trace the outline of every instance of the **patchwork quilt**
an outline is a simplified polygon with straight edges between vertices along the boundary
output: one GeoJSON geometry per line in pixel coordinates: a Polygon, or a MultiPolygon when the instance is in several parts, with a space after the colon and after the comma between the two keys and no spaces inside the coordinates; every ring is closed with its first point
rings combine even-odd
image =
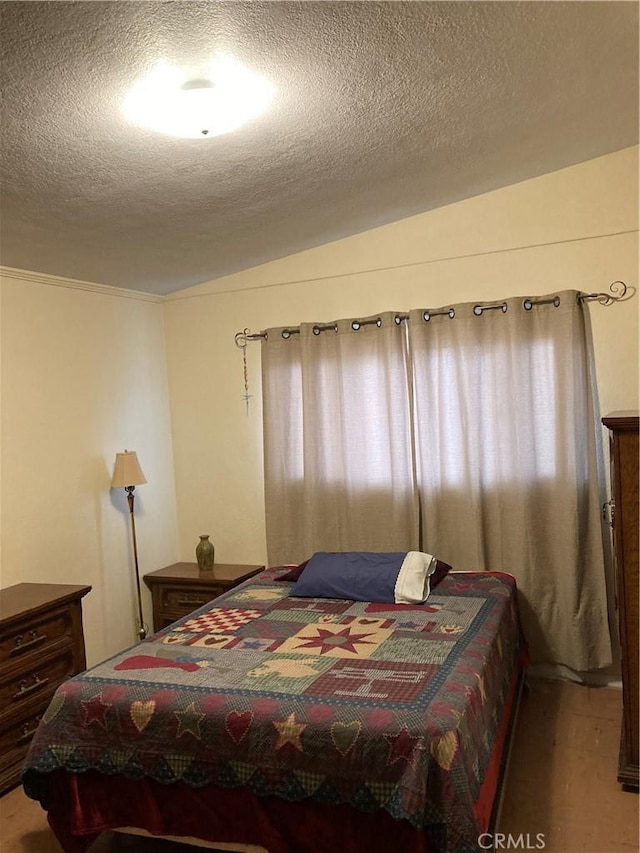
{"type": "Polygon", "coordinates": [[[134,778],[148,777],[167,784],[180,780],[192,786],[246,787],[258,796],[270,795],[294,801],[310,798],[329,804],[347,803],[363,811],[383,810],[428,832],[449,850],[474,849],[479,831],[474,808],[522,648],[514,579],[499,573],[449,574],[422,605],[402,605],[290,597],[291,583],[276,580],[282,569],[265,571],[155,635],[63,684],[54,696],[33,739],[24,769],[24,789],[35,799],[46,798],[46,774],[59,768],[78,774],[89,769],[134,778]]]}

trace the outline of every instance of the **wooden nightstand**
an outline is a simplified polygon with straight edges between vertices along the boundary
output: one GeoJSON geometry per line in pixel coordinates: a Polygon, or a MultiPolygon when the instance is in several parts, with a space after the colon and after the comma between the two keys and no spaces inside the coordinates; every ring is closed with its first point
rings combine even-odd
{"type": "Polygon", "coordinates": [[[153,630],[157,631],[205,604],[213,599],[263,570],[264,565],[215,564],[212,572],[200,572],[197,563],[182,562],[174,564],[145,575],[143,579],[151,591],[153,606],[153,630]]]}
{"type": "Polygon", "coordinates": [[[19,783],[22,763],[35,730],[57,687],[69,678],[84,670],[86,666],[82,620],[81,599],[91,590],[90,586],[30,583],[23,583],[0,590],[0,794],[19,783]]]}

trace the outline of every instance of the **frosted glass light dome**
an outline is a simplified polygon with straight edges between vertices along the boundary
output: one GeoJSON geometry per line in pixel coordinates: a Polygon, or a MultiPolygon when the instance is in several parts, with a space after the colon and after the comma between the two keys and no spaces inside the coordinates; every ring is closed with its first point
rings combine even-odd
{"type": "Polygon", "coordinates": [[[211,138],[235,130],[264,111],[273,97],[273,88],[270,83],[227,54],[215,56],[207,70],[207,76],[200,79],[189,79],[185,73],[163,61],[159,63],[143,78],[137,82],[124,99],[122,107],[125,115],[132,123],[167,135],[184,138],[211,138]]]}

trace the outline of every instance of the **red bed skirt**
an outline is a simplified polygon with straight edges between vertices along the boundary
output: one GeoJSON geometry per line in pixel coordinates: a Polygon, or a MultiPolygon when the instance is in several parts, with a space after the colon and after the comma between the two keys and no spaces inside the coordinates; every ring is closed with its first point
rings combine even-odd
{"type": "MultiPolygon", "coordinates": [[[[91,770],[75,776],[62,770],[51,773],[47,806],[49,824],[66,853],[84,853],[101,832],[128,826],[143,829],[156,836],[192,836],[206,841],[263,845],[271,853],[334,853],[386,853],[390,850],[401,850],[405,853],[436,853],[436,849],[424,833],[414,828],[405,820],[395,820],[386,812],[364,813],[347,805],[329,806],[310,800],[293,803],[274,797],[258,797],[243,789],[235,790],[212,787],[194,788],[181,782],[164,785],[152,779],[131,780],[120,776],[107,776],[91,770]]],[[[488,831],[497,795],[509,732],[515,712],[521,671],[520,666],[513,677],[505,710],[477,802],[474,807],[480,832],[488,831]]]]}

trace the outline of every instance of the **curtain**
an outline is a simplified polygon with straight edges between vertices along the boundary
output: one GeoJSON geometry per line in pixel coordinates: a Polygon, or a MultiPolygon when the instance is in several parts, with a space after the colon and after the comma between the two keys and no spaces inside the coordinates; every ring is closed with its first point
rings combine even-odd
{"type": "Polygon", "coordinates": [[[410,311],[410,336],[415,386],[415,428],[424,548],[460,570],[501,570],[515,575],[521,594],[521,614],[533,661],[559,662],[578,670],[596,669],[612,662],[607,613],[598,467],[598,427],[590,356],[588,316],[575,291],[565,291],[525,311],[522,298],[508,299],[494,307],[474,313],[474,304],[452,305],[453,314],[430,315],[420,310],[410,311]]]}
{"type": "Polygon", "coordinates": [[[533,661],[558,662],[579,671],[605,666],[612,660],[607,615],[599,482],[599,428],[587,312],[574,291],[565,291],[525,310],[522,298],[507,299],[497,307],[478,309],[472,302],[437,311],[413,310],[407,322],[398,322],[391,312],[362,322],[356,331],[349,320],[339,321],[326,332],[308,323],[285,339],[281,329],[269,329],[263,345],[265,492],[268,555],[270,564],[301,562],[317,550],[424,550],[451,564],[455,570],[498,570],[515,575],[521,594],[521,614],[533,661]]]}
{"type": "Polygon", "coordinates": [[[397,324],[391,312],[361,321],[356,331],[349,320],[339,321],[326,332],[311,324],[302,324],[299,334],[283,337],[281,328],[269,329],[262,343],[262,371],[264,418],[265,498],[268,560],[272,564],[301,562],[317,550],[330,551],[358,550],[375,551],[416,550],[418,543],[418,513],[414,471],[405,324],[397,324]]]}

